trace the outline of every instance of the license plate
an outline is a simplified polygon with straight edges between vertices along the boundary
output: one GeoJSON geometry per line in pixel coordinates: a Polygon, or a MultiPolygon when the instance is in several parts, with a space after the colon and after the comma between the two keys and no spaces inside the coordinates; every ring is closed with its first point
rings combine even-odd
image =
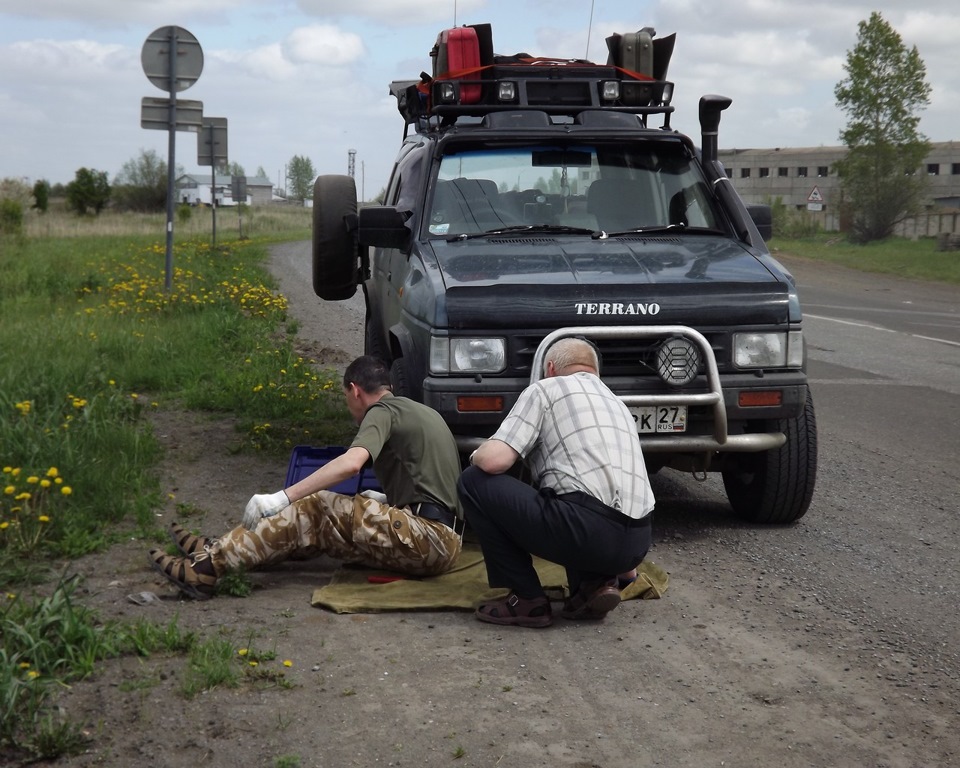
{"type": "Polygon", "coordinates": [[[629,407],[637,426],[639,434],[686,432],[687,407],[683,405],[668,405],[666,406],[649,406],[629,407]]]}

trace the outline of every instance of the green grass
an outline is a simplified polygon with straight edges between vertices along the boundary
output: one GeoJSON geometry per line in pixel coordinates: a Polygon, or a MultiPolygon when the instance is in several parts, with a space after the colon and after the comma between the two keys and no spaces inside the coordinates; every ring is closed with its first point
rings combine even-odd
{"type": "Polygon", "coordinates": [[[122,521],[147,534],[161,497],[155,470],[160,452],[149,426],[148,411],[176,407],[232,415],[240,424],[238,449],[285,452],[297,443],[340,443],[354,431],[335,375],[296,355],[284,299],[263,267],[267,247],[256,241],[231,242],[215,250],[204,242],[188,241],[177,243],[171,291],[165,290],[164,246],[150,238],[127,237],[4,240],[0,266],[0,556],[0,586],[25,579],[23,561],[42,562],[36,555],[46,553],[73,557],[104,547],[116,538],[122,521]]]}
{"type": "Polygon", "coordinates": [[[864,271],[887,274],[904,278],[937,281],[956,284],[960,282],[960,251],[936,251],[936,240],[928,238],[916,240],[893,238],[864,245],[855,245],[835,233],[795,239],[775,238],[768,243],[773,256],[789,255],[811,260],[826,262],[864,271]]]}
{"type": "MultiPolygon", "coordinates": [[[[53,758],[83,750],[87,739],[79,728],[61,717],[53,696],[62,686],[91,675],[102,660],[126,654],[147,655],[158,650],[188,656],[181,690],[184,696],[242,680],[260,686],[289,687],[290,683],[268,653],[243,659],[226,638],[201,640],[175,626],[103,624],[74,600],[74,583],[54,585],[51,596],[32,601],[18,592],[48,577],[44,564],[105,548],[123,535],[151,536],[161,498],[157,467],[162,454],[150,426],[150,411],[173,408],[228,414],[240,424],[235,450],[288,452],[295,443],[338,444],[354,432],[334,373],[296,355],[294,344],[295,325],[286,315],[286,303],[264,266],[267,242],[306,237],[305,230],[286,228],[212,249],[205,240],[177,240],[171,290],[165,290],[165,247],[154,237],[129,234],[90,235],[79,231],[42,238],[28,229],[27,236],[0,237],[0,751],[34,759],[53,758]]],[[[235,594],[247,588],[241,574],[233,582],[235,594]]],[[[106,222],[69,222],[81,228],[106,222]]]]}

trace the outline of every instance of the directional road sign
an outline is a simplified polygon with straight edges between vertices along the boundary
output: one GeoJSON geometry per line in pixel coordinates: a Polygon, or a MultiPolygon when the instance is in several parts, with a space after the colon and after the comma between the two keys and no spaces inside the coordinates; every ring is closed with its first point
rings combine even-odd
{"type": "MultiPolygon", "coordinates": [[[[147,129],[169,130],[170,126],[170,99],[159,97],[143,97],[141,109],[141,127],[147,129]]],[[[176,126],[174,130],[181,131],[196,132],[200,131],[202,124],[203,103],[199,101],[177,99],[175,103],[176,126]]]]}

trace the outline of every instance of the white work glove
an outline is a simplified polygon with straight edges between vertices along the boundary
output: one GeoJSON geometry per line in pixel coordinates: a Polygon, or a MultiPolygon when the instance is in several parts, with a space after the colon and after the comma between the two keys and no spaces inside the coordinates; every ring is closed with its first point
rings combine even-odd
{"type": "Polygon", "coordinates": [[[383,493],[373,490],[364,490],[358,495],[374,500],[383,505],[387,505],[387,496],[383,493]]]}
{"type": "Polygon", "coordinates": [[[246,506],[242,520],[242,526],[249,530],[253,530],[262,518],[275,515],[291,504],[284,490],[271,494],[258,494],[251,497],[246,506]]]}

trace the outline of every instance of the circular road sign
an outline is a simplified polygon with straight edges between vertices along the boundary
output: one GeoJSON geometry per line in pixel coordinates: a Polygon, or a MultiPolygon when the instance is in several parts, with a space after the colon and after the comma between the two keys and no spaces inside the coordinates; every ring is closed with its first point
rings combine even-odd
{"type": "Polygon", "coordinates": [[[142,48],[141,59],[144,72],[149,81],[163,91],[176,92],[185,90],[194,84],[201,74],[203,67],[203,52],[197,39],[186,29],[176,26],[166,26],[157,29],[148,36],[142,48]],[[171,56],[171,51],[175,51],[175,55],[171,56]]]}

